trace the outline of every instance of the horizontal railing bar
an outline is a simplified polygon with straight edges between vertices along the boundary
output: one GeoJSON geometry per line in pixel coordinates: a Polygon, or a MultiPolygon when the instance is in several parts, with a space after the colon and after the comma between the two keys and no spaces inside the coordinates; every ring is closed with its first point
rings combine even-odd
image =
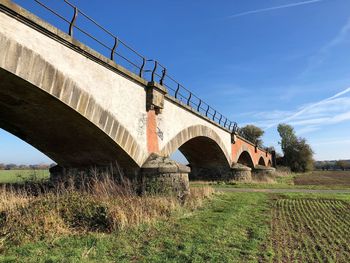
{"type": "Polygon", "coordinates": [[[64,17],[52,9],[41,2],[37,0],[33,0],[36,2],[40,5],[54,14],[69,24],[71,22],[69,21],[64,17]]]}
{"type": "MultiPolygon", "coordinates": [[[[108,30],[106,29],[89,16],[79,9],[78,8],[78,12],[81,14],[90,21],[94,24],[99,28],[112,37],[115,38],[116,36],[108,30]]],[[[144,57],[135,50],[125,43],[124,41],[120,40],[119,40],[121,44],[122,44],[127,48],[132,51],[137,55],[142,58],[144,57]]],[[[69,2],[70,1],[65,0],[63,1],[65,2],[72,7],[74,8],[77,7],[69,2]]]]}

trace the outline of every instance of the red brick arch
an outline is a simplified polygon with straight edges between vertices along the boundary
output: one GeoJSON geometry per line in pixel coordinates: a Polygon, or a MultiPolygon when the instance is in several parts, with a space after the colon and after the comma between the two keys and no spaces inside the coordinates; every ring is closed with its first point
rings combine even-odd
{"type": "Polygon", "coordinates": [[[213,142],[217,145],[221,152],[225,157],[228,164],[230,165],[232,162],[230,155],[227,151],[223,142],[218,134],[212,129],[206,126],[202,125],[195,125],[186,128],[180,132],[164,146],[161,152],[162,155],[169,156],[183,145],[192,139],[201,137],[206,138],[213,142]]]}

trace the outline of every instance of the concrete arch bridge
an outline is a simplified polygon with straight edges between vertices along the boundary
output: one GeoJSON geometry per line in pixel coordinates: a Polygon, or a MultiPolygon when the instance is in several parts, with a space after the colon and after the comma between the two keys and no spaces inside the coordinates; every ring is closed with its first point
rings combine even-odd
{"type": "Polygon", "coordinates": [[[273,163],[273,155],[236,134],[231,123],[216,111],[210,115],[212,108],[204,108],[207,114],[201,113],[202,106],[192,105],[191,96],[184,101],[177,93],[175,98],[164,83],[165,67],[161,72],[159,82],[154,79],[148,80],[142,74],[136,74],[117,64],[112,60],[100,54],[74,39],[71,35],[64,33],[8,0],[0,0],[0,127],[29,143],[58,163],[61,169],[82,169],[93,166],[107,166],[116,160],[127,174],[170,177],[180,174],[184,179],[189,172],[192,178],[229,179],[234,176],[234,165],[239,163],[252,169],[263,166],[270,167],[273,163]],[[167,159],[175,150],[180,150],[189,162],[190,169],[167,159]]]}

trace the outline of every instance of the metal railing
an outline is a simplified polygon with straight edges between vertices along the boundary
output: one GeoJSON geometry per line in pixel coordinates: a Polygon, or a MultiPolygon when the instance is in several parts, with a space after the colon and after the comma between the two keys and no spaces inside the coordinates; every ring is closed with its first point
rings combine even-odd
{"type": "Polygon", "coordinates": [[[158,82],[159,84],[164,86],[168,89],[168,93],[181,103],[189,107],[233,133],[235,133],[254,144],[256,143],[241,132],[236,122],[232,121],[198,97],[169,75],[166,67],[162,65],[156,60],[147,58],[139,53],[102,26],[74,5],[67,0],[62,2],[73,11],[72,15],[69,19],[41,1],[37,0],[32,0],[45,9],[66,23],[67,23],[66,31],[71,37],[75,36],[77,31],[92,40],[105,50],[108,53],[99,52],[105,55],[118,64],[128,69],[148,81],[158,82]],[[106,43],[106,38],[102,39],[96,37],[91,33],[77,24],[77,20],[81,17],[87,20],[95,26],[111,39],[111,43],[106,43]],[[123,53],[130,53],[128,55],[123,53]]]}

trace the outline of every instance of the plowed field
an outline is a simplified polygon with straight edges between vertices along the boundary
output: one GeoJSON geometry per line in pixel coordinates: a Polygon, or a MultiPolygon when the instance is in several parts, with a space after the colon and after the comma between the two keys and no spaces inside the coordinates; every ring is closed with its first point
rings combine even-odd
{"type": "Polygon", "coordinates": [[[276,262],[350,262],[350,204],[346,202],[338,200],[318,199],[277,199],[274,204],[272,210],[271,233],[268,249],[269,261],[276,262]]]}

